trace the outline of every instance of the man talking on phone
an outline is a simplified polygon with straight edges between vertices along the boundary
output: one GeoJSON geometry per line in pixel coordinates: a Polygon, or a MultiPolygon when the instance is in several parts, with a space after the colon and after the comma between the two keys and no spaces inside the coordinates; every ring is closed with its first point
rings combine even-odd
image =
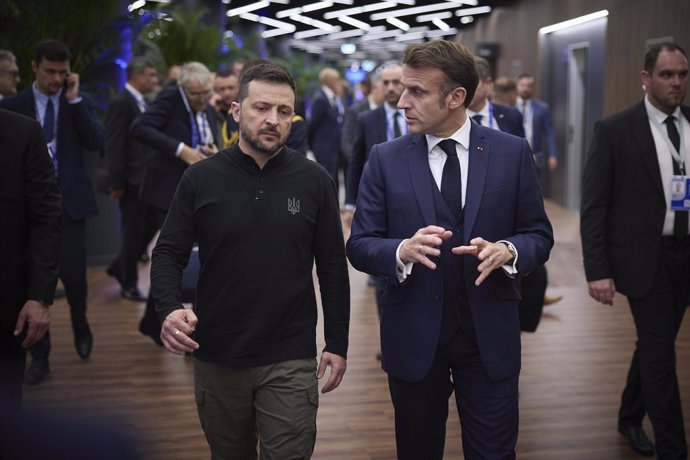
{"type": "MultiPolygon", "coordinates": [[[[97,215],[96,200],[85,157],[87,150],[96,153],[103,147],[104,132],[95,115],[93,101],[80,90],[79,74],[70,72],[70,51],[65,44],[57,40],[47,39],[37,44],[31,66],[36,78],[32,86],[14,96],[1,101],[0,107],[16,112],[37,120],[41,125],[63,199],[63,236],[61,245],[59,276],[63,283],[70,310],[76,351],[82,359],[87,360],[91,353],[93,339],[86,316],[87,303],[86,254],[86,219],[97,215]]],[[[50,336],[47,332],[44,337],[29,349],[33,359],[25,374],[25,384],[37,384],[44,380],[49,371],[50,336]]]]}

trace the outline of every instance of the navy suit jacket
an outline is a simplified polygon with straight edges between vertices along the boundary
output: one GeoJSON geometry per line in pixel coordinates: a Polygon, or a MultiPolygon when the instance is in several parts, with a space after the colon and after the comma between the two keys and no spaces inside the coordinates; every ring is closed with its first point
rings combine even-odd
{"type": "MultiPolygon", "coordinates": [[[[657,266],[667,205],[664,189],[670,184],[663,184],[656,148],[644,102],[643,101],[595,124],[593,137],[583,176],[581,211],[581,233],[585,273],[588,281],[613,278],[617,290],[628,297],[638,298],[647,295],[652,287],[657,266]]],[[[690,122],[690,106],[681,106],[682,115],[690,122]]]]}
{"type": "Polygon", "coordinates": [[[494,118],[496,119],[499,129],[504,132],[523,138],[525,137],[523,118],[521,112],[516,108],[489,102],[493,107],[494,118]]]}
{"type": "Polygon", "coordinates": [[[532,114],[532,149],[534,153],[546,152],[549,156],[557,157],[556,139],[549,107],[546,102],[536,99],[531,99],[532,114]]]}
{"type": "Polygon", "coordinates": [[[109,104],[105,120],[105,129],[106,133],[105,148],[109,177],[109,184],[112,189],[125,189],[127,185],[137,194],[141,183],[148,153],[151,149],[146,145],[131,138],[129,131],[134,120],[141,112],[135,98],[127,89],[123,89],[120,93],[113,97],[109,104]]]}
{"type": "Polygon", "coordinates": [[[337,159],[340,149],[340,127],[338,119],[339,115],[337,108],[332,106],[323,90],[319,90],[314,97],[312,102],[311,115],[308,128],[308,142],[318,162],[323,165],[331,166],[332,168],[325,168],[332,174],[335,169],[337,159]]]}
{"type": "MultiPolygon", "coordinates": [[[[163,88],[145,113],[140,114],[130,128],[132,138],[146,144],[153,149],[148,158],[140,190],[140,196],[142,200],[160,209],[168,210],[178,184],[188,164],[175,155],[180,142],[192,146],[192,129],[188,112],[178,86],[163,88]]],[[[212,130],[216,146],[222,146],[214,109],[209,105],[205,110],[207,118],[212,130]]]]}
{"type": "MultiPolygon", "coordinates": [[[[441,267],[432,270],[415,263],[411,275],[401,284],[396,275],[396,249],[403,240],[412,236],[419,229],[437,223],[433,189],[436,185],[429,168],[426,138],[422,135],[404,135],[398,139],[374,146],[364,170],[347,249],[349,260],[356,269],[381,277],[387,282],[381,301],[381,334],[382,364],[385,371],[397,379],[415,382],[423,379],[429,371],[439,340],[443,306],[443,272],[441,267]]],[[[463,245],[478,235],[490,241],[505,240],[512,242],[518,251],[518,270],[522,276],[547,261],[553,242],[552,228],[544,210],[543,202],[529,147],[525,140],[472,123],[469,152],[469,169],[464,218],[463,245]]],[[[520,372],[519,279],[508,277],[501,269],[494,271],[478,288],[474,284],[477,274],[478,258],[462,255],[466,276],[464,280],[481,358],[488,374],[496,380],[520,372]]]]}
{"type": "MultiPolygon", "coordinates": [[[[85,150],[100,152],[103,147],[104,139],[104,132],[95,114],[95,105],[88,95],[80,93],[82,101],[75,104],[69,104],[63,93],[60,98],[57,128],[58,183],[63,200],[64,210],[72,220],[82,220],[93,216],[98,213],[95,194],[85,158],[85,150]]],[[[31,87],[14,96],[0,101],[0,107],[22,114],[30,118],[36,119],[36,104],[32,88],[31,87]]]]}
{"type": "Polygon", "coordinates": [[[385,108],[382,106],[376,109],[362,113],[358,116],[354,140],[348,161],[348,165],[346,183],[346,204],[355,204],[358,193],[358,189],[364,166],[368,158],[372,147],[377,144],[387,141],[387,124],[385,108]]]}

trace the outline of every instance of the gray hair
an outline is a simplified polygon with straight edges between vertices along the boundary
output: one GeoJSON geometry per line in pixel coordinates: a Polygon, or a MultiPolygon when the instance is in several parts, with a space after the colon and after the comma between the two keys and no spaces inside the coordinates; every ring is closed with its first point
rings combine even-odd
{"type": "Polygon", "coordinates": [[[15,63],[16,63],[16,58],[14,54],[10,51],[8,50],[0,49],[0,61],[9,61],[15,63]]]}
{"type": "Polygon", "coordinates": [[[152,59],[142,56],[140,57],[136,57],[130,60],[127,65],[126,74],[128,81],[134,76],[142,73],[148,68],[155,68],[155,65],[152,59]]]}
{"type": "Polygon", "coordinates": [[[190,83],[194,82],[198,83],[207,88],[212,88],[213,78],[212,74],[206,66],[199,62],[188,62],[182,66],[178,80],[178,84],[183,87],[190,83]]]}

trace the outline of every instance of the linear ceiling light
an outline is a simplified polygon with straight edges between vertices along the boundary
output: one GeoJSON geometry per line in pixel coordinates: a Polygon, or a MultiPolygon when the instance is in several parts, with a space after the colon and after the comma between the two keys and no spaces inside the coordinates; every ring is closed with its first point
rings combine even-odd
{"type": "Polygon", "coordinates": [[[433,25],[434,24],[440,29],[444,31],[448,31],[450,28],[450,26],[445,22],[442,19],[436,18],[432,20],[433,25]]]}
{"type": "Polygon", "coordinates": [[[307,5],[302,7],[292,8],[285,10],[280,11],[276,13],[276,17],[279,18],[288,17],[294,14],[300,14],[306,12],[315,11],[321,9],[328,8],[334,5],[332,1],[322,1],[307,5]]]}
{"type": "Polygon", "coordinates": [[[429,4],[431,5],[417,7],[407,8],[372,14],[369,19],[376,21],[385,19],[389,17],[394,17],[418,14],[421,13],[427,13],[433,11],[445,10],[454,8],[456,7],[446,1],[445,3],[429,4]]]}
{"type": "MultiPolygon", "coordinates": [[[[353,30],[348,30],[328,35],[326,38],[330,40],[335,40],[345,38],[350,38],[363,35],[365,31],[360,29],[351,29],[353,30]]],[[[384,32],[387,28],[384,26],[376,26],[371,28],[366,32],[371,33],[375,33],[384,32]]]]}
{"type": "Polygon", "coordinates": [[[290,16],[290,19],[294,21],[303,23],[307,25],[313,26],[323,30],[329,33],[338,31],[334,30],[335,26],[328,23],[305,16],[297,14],[290,16]]]}
{"type": "Polygon", "coordinates": [[[359,40],[363,41],[369,41],[384,38],[389,38],[394,37],[401,34],[403,32],[399,29],[395,29],[387,31],[379,33],[369,34],[364,36],[359,40]]]}
{"type": "Polygon", "coordinates": [[[396,7],[397,3],[393,1],[384,1],[376,3],[368,5],[357,7],[334,11],[325,12],[324,17],[325,19],[329,19],[336,18],[342,16],[348,16],[355,15],[367,12],[375,11],[388,8],[396,7]]]}
{"type": "Polygon", "coordinates": [[[296,39],[301,39],[324,35],[328,34],[332,32],[337,32],[341,31],[341,26],[334,26],[332,31],[327,31],[320,28],[303,31],[297,32],[292,36],[296,39]]]}
{"type": "Polygon", "coordinates": [[[372,27],[369,24],[359,20],[353,18],[349,16],[343,16],[338,18],[338,20],[342,22],[353,26],[363,30],[368,30],[372,27]]]}
{"type": "Polygon", "coordinates": [[[481,14],[489,13],[493,10],[488,6],[483,6],[481,7],[461,9],[456,11],[455,15],[459,17],[466,16],[481,14]]]}
{"type": "Polygon", "coordinates": [[[387,22],[396,27],[397,27],[402,30],[405,31],[409,30],[410,26],[409,24],[405,23],[405,22],[393,17],[391,17],[386,19],[387,22]]]}
{"type": "Polygon", "coordinates": [[[249,20],[267,25],[278,28],[284,30],[288,33],[294,32],[296,30],[296,26],[287,22],[281,21],[251,13],[244,13],[239,16],[243,19],[249,20]]]}
{"type": "Polygon", "coordinates": [[[225,13],[229,17],[240,15],[240,14],[249,12],[254,11],[258,9],[264,8],[270,5],[270,1],[261,1],[253,3],[241,7],[230,9],[225,13]]]}
{"type": "Polygon", "coordinates": [[[569,20],[559,23],[544,27],[539,30],[539,34],[546,34],[585,23],[590,21],[608,16],[608,10],[603,10],[593,13],[569,20]]]}
{"type": "Polygon", "coordinates": [[[447,31],[439,30],[432,30],[428,32],[427,32],[426,36],[430,38],[434,38],[457,34],[457,30],[456,28],[452,28],[447,31]]]}
{"type": "Polygon", "coordinates": [[[288,34],[292,32],[284,29],[278,28],[275,29],[267,30],[262,32],[261,35],[264,38],[269,38],[273,37],[288,34]]]}
{"type": "Polygon", "coordinates": [[[441,19],[447,19],[452,17],[454,15],[450,12],[441,12],[437,13],[423,15],[420,15],[416,17],[416,21],[419,22],[429,22],[436,18],[441,19]]]}

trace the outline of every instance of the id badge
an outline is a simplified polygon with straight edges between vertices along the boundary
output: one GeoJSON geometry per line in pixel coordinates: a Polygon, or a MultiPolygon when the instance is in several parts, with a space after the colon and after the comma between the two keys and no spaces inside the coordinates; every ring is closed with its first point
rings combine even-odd
{"type": "Polygon", "coordinates": [[[690,177],[678,175],[674,175],[672,179],[671,198],[671,209],[675,211],[690,211],[690,177]]]}

